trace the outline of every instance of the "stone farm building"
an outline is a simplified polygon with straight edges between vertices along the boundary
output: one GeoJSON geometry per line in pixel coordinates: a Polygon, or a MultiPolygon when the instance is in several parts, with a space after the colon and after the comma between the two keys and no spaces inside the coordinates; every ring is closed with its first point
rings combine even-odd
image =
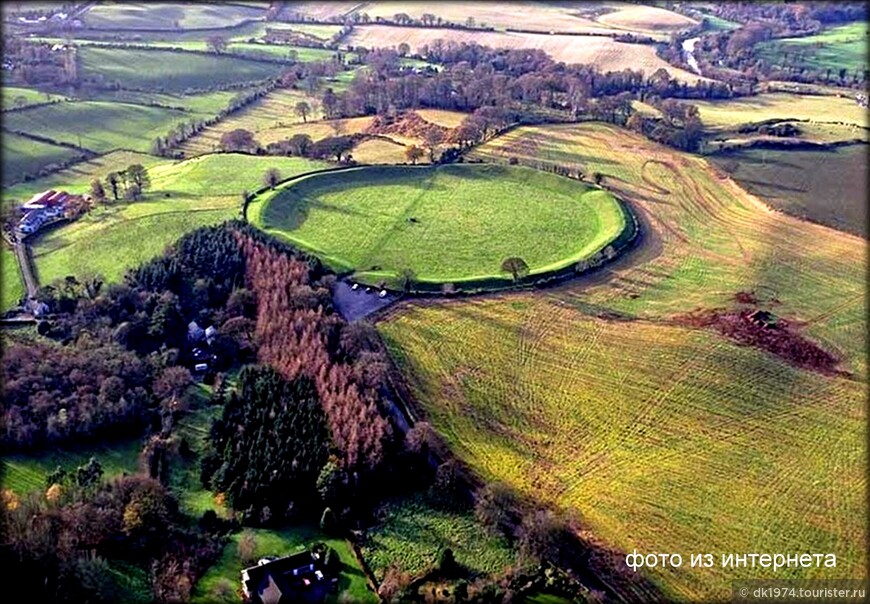
{"type": "Polygon", "coordinates": [[[21,206],[23,215],[18,224],[18,230],[25,235],[34,233],[44,226],[63,219],[72,219],[81,214],[88,207],[88,200],[85,196],[75,195],[62,191],[49,190],[37,194],[21,206]]]}

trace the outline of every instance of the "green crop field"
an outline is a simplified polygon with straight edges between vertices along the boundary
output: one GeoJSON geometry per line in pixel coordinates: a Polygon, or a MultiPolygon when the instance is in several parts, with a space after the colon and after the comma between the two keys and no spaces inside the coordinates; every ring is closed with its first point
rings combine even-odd
{"type": "MultiPolygon", "coordinates": [[[[20,181],[24,176],[29,174],[34,175],[44,168],[56,163],[66,161],[80,155],[76,150],[35,140],[14,134],[6,132],[2,133],[2,154],[3,170],[2,181],[4,186],[20,181]]],[[[15,121],[12,116],[19,115],[25,112],[17,112],[5,117],[4,121],[9,128],[15,121]]]]}
{"type": "MultiPolygon", "coordinates": [[[[607,271],[546,292],[511,294],[492,299],[408,305],[379,325],[393,355],[407,377],[420,409],[463,460],[487,479],[503,480],[527,495],[576,511],[594,537],[618,551],[700,553],[817,551],[837,554],[837,569],[790,569],[790,577],[844,578],[859,576],[865,565],[866,411],[866,308],[864,286],[866,241],[767,209],[703,159],[676,152],[610,125],[587,124],[520,128],[482,146],[471,155],[492,161],[550,161],[604,173],[604,185],[627,199],[640,219],[643,238],[638,249],[615,262],[607,271]],[[837,354],[848,376],[826,376],[794,367],[764,351],[735,344],[711,331],[683,328],[673,317],[696,309],[732,307],[738,291],[755,291],[778,315],[800,322],[802,334],[837,354]]],[[[762,568],[725,569],[717,567],[645,571],[668,599],[724,599],[735,578],[769,576],[762,568]]]]}
{"type": "Polygon", "coordinates": [[[0,313],[16,305],[19,300],[24,297],[25,293],[24,285],[14,252],[5,241],[1,244],[0,251],[0,274],[2,274],[2,281],[0,281],[0,313]]]}
{"type": "Polygon", "coordinates": [[[96,101],[60,103],[11,113],[4,116],[4,124],[6,128],[44,137],[61,142],[78,145],[99,153],[120,149],[139,151],[148,151],[154,138],[163,135],[178,122],[189,121],[194,116],[182,111],[130,104],[96,101]]]}
{"type": "Polygon", "coordinates": [[[152,185],[143,201],[102,206],[76,221],[41,234],[33,242],[33,252],[40,283],[46,283],[70,275],[99,274],[112,281],[120,279],[126,270],[162,252],[164,247],[190,230],[239,216],[242,190],[252,191],[262,186],[262,176],[268,168],[275,167],[286,177],[323,167],[325,163],[296,158],[254,156],[231,154],[218,154],[179,162],[165,161],[149,168],[152,185]]]}
{"type": "Polygon", "coordinates": [[[236,57],[165,50],[126,49],[97,46],[82,46],[79,51],[82,77],[98,79],[106,83],[116,82],[123,88],[177,92],[185,90],[230,84],[259,81],[278,75],[282,65],[236,57]]]}
{"type": "Polygon", "coordinates": [[[489,535],[471,512],[456,512],[443,510],[430,504],[425,497],[420,495],[387,503],[383,511],[384,522],[368,531],[366,540],[361,547],[362,553],[378,581],[382,580],[388,567],[395,565],[400,571],[418,575],[436,566],[440,551],[445,548],[452,549],[457,562],[474,574],[496,574],[511,566],[516,561],[515,553],[503,539],[489,535]]]}
{"type": "Polygon", "coordinates": [[[867,238],[867,145],[857,144],[820,151],[810,150],[787,150],[743,149],[713,156],[711,160],[738,181],[749,191],[762,197],[771,207],[867,238]]]}
{"type": "Polygon", "coordinates": [[[588,257],[612,242],[627,227],[624,212],[612,196],[570,179],[519,167],[452,165],[440,167],[394,167],[358,168],[305,178],[263,195],[249,218],[266,230],[316,253],[336,268],[358,270],[357,277],[370,281],[389,279],[404,269],[412,269],[419,280],[435,282],[459,281],[501,275],[500,266],[504,259],[516,255],[524,259],[534,274],[555,270],[588,257]]]}
{"type": "MultiPolygon", "coordinates": [[[[283,556],[294,553],[317,542],[322,542],[336,550],[342,562],[342,569],[339,575],[338,593],[329,595],[325,602],[329,604],[335,604],[339,602],[352,602],[361,604],[378,603],[378,597],[368,588],[365,576],[347,541],[326,536],[311,526],[300,525],[278,530],[262,529],[247,529],[253,534],[256,545],[254,560],[267,555],[283,556]]],[[[239,584],[240,570],[243,566],[238,548],[242,533],[237,533],[232,536],[221,557],[196,584],[191,599],[192,604],[237,604],[240,596],[235,593],[239,584]],[[231,588],[227,591],[224,587],[228,582],[231,588]]]]}
{"type": "Polygon", "coordinates": [[[184,29],[200,29],[230,26],[249,19],[262,19],[265,11],[261,8],[236,4],[212,5],[193,3],[113,3],[96,5],[86,13],[84,21],[87,27],[97,29],[163,29],[167,30],[184,29]]]}
{"type": "Polygon", "coordinates": [[[761,43],[756,46],[756,54],[773,64],[823,72],[830,70],[832,76],[837,77],[841,69],[845,69],[849,77],[867,68],[868,32],[870,28],[867,22],[855,22],[825,30],[813,36],[780,39],[761,43]]]}
{"type": "Polygon", "coordinates": [[[5,455],[3,460],[2,487],[21,495],[34,491],[44,490],[47,486],[45,482],[47,476],[59,466],[70,471],[88,462],[91,457],[97,458],[102,465],[106,477],[117,476],[124,472],[133,473],[138,470],[138,457],[142,447],[142,442],[135,438],[112,443],[107,443],[73,450],[59,449],[48,450],[33,454],[25,454],[5,455]]]}
{"type": "Polygon", "coordinates": [[[24,107],[35,104],[44,103],[49,101],[62,100],[64,97],[60,95],[45,93],[39,91],[31,88],[15,87],[11,87],[3,86],[0,90],[2,98],[2,109],[5,111],[13,108],[24,107]]]}

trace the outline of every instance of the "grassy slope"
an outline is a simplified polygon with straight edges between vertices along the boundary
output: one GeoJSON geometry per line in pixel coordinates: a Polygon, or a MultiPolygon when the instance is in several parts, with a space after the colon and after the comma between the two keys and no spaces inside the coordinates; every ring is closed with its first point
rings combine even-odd
{"type": "MultiPolygon", "coordinates": [[[[18,181],[26,174],[34,174],[51,164],[65,161],[78,155],[75,150],[34,140],[14,134],[3,132],[2,137],[3,186],[18,181]]],[[[9,127],[15,120],[11,119],[14,114],[4,116],[4,123],[9,127]]]]}
{"type": "Polygon", "coordinates": [[[121,278],[125,270],[162,252],[164,247],[188,231],[203,225],[217,223],[239,215],[241,191],[259,189],[265,169],[276,166],[285,177],[320,167],[322,163],[296,158],[278,158],[225,154],[218,154],[175,163],[167,161],[149,168],[152,187],[143,201],[98,208],[89,215],[56,229],[47,232],[34,241],[33,251],[40,280],[45,283],[72,274],[98,273],[113,281],[121,278]]]}
{"type": "Polygon", "coordinates": [[[78,449],[57,449],[30,455],[5,455],[3,461],[4,467],[2,487],[10,489],[18,494],[24,494],[34,490],[45,490],[45,477],[60,465],[68,471],[74,471],[77,467],[86,463],[92,456],[97,458],[103,466],[105,477],[117,476],[124,472],[133,473],[138,470],[138,456],[142,447],[142,441],[134,438],[113,443],[104,443],[78,449]]]}
{"type": "Polygon", "coordinates": [[[109,172],[122,170],[134,163],[139,163],[147,168],[165,161],[157,157],[142,153],[125,151],[114,151],[86,161],[75,164],[71,167],[39,179],[14,185],[3,190],[2,197],[4,204],[13,201],[24,201],[36,193],[52,188],[62,188],[67,191],[75,193],[83,193],[88,191],[90,182],[95,178],[103,179],[109,172]]]}
{"type": "Polygon", "coordinates": [[[16,100],[20,97],[25,99],[25,103],[21,106],[26,106],[64,98],[62,96],[53,94],[47,94],[31,88],[13,87],[3,86],[0,90],[2,98],[2,108],[4,111],[14,107],[18,107],[16,100]]]}
{"type": "Polygon", "coordinates": [[[197,29],[229,26],[247,19],[263,18],[264,12],[263,8],[246,7],[235,4],[223,6],[191,3],[126,3],[120,4],[97,5],[88,11],[84,19],[85,25],[90,28],[105,29],[123,28],[128,29],[162,29],[171,30],[176,29],[176,24],[184,29],[197,29]]]}
{"type": "Polygon", "coordinates": [[[802,217],[861,236],[867,237],[867,146],[858,144],[823,151],[805,150],[792,150],[784,151],[757,149],[747,149],[714,156],[711,161],[728,172],[748,190],[764,198],[771,206],[796,216],[802,217]]]}
{"type": "Polygon", "coordinates": [[[263,227],[320,253],[335,266],[373,273],[370,277],[388,276],[410,266],[421,280],[458,281],[474,277],[499,276],[501,262],[510,255],[523,257],[534,273],[551,270],[593,254],[615,238],[625,226],[623,212],[608,194],[591,190],[578,182],[528,169],[456,165],[437,168],[382,168],[360,169],[306,179],[264,197],[256,218],[263,227]]]}
{"type": "Polygon", "coordinates": [[[148,90],[156,89],[179,92],[189,88],[197,88],[242,82],[258,81],[277,75],[281,69],[280,65],[241,58],[193,53],[181,53],[174,51],[109,48],[93,46],[84,46],[79,51],[82,64],[82,77],[101,77],[107,82],[118,82],[124,88],[148,90]]]}
{"type": "Polygon", "coordinates": [[[0,247],[0,274],[2,274],[2,281],[0,281],[0,313],[14,306],[25,294],[24,284],[17,263],[17,259],[14,253],[5,240],[0,247]]]}
{"type": "Polygon", "coordinates": [[[839,70],[844,67],[850,76],[857,70],[866,69],[868,44],[868,22],[856,22],[824,30],[817,35],[795,38],[787,38],[762,43],[757,46],[757,54],[775,64],[782,64],[786,52],[789,56],[785,64],[790,65],[796,64],[801,67],[822,72],[828,69],[832,71],[832,76],[837,77],[839,70]]]}
{"type": "MultiPolygon", "coordinates": [[[[487,477],[505,480],[527,494],[578,510],[594,536],[623,551],[710,552],[834,552],[838,559],[837,569],[791,569],[794,577],[856,577],[865,566],[866,412],[866,356],[865,245],[860,239],[766,210],[730,181],[719,178],[703,160],[669,150],[609,125],[522,128],[485,146],[475,155],[500,160],[512,155],[577,165],[606,174],[605,183],[632,200],[647,226],[647,246],[630,262],[617,263],[608,275],[541,293],[411,307],[380,326],[426,414],[462,458],[487,477]],[[776,314],[807,321],[803,332],[842,355],[844,368],[855,373],[856,381],[799,371],[760,351],[734,345],[715,335],[667,324],[667,317],[701,307],[729,306],[734,292],[754,289],[764,298],[777,297],[776,314]],[[635,321],[620,322],[597,318],[601,311],[625,313],[635,321]],[[666,163],[643,165],[648,158],[666,163]]],[[[669,598],[725,598],[733,578],[770,575],[762,569],[687,569],[650,572],[669,598]]]]}
{"type": "MultiPolygon", "coordinates": [[[[341,601],[350,601],[362,604],[374,603],[378,601],[377,596],[368,589],[364,573],[357,562],[347,541],[341,539],[329,538],[310,526],[292,526],[281,530],[252,529],[256,542],[256,558],[268,555],[287,555],[320,541],[335,549],[343,564],[339,579],[339,593],[328,597],[326,602],[330,604],[341,601]]],[[[220,559],[198,582],[194,589],[191,601],[195,604],[236,604],[240,598],[233,592],[227,597],[221,597],[218,585],[223,581],[228,581],[234,591],[238,587],[239,573],[243,565],[239,557],[238,544],[241,537],[241,532],[232,536],[220,559]]]]}
{"type": "Polygon", "coordinates": [[[101,153],[117,149],[126,149],[147,152],[154,138],[163,135],[178,122],[188,121],[196,116],[182,111],[130,104],[96,101],[60,103],[12,113],[5,116],[4,126],[9,129],[21,131],[76,145],[101,153]]]}
{"type": "Polygon", "coordinates": [[[436,565],[440,551],[447,547],[452,549],[457,561],[475,574],[495,574],[512,565],[515,559],[514,553],[504,540],[490,536],[470,512],[452,512],[432,507],[423,496],[416,496],[401,500],[392,501],[385,506],[384,513],[385,521],[367,533],[367,540],[360,549],[376,578],[380,581],[389,566],[396,565],[401,571],[418,575],[436,565]]]}

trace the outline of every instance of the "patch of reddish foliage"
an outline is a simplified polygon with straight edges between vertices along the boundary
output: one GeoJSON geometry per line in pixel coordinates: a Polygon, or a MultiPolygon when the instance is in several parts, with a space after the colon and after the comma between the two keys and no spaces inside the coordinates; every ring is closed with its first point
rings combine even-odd
{"type": "Polygon", "coordinates": [[[323,303],[329,299],[329,288],[309,282],[309,266],[305,261],[269,247],[239,233],[240,245],[246,259],[246,284],[256,295],[258,302],[256,326],[259,361],[271,366],[289,380],[304,374],[314,381],[329,426],[333,442],[342,455],[342,460],[346,467],[372,468],[382,460],[390,426],[379,412],[376,391],[357,382],[352,366],[332,358],[328,344],[329,334],[338,330],[344,321],[336,315],[324,312],[323,303]]]}
{"type": "Polygon", "coordinates": [[[448,129],[438,125],[425,121],[420,115],[412,111],[403,113],[394,119],[386,116],[377,115],[366,130],[366,133],[373,134],[380,134],[384,135],[393,134],[405,136],[411,138],[423,138],[427,132],[433,129],[440,131],[442,135],[446,136],[448,129]]]}
{"type": "Polygon", "coordinates": [[[735,341],[739,344],[759,348],[776,356],[795,366],[830,375],[845,373],[837,369],[839,361],[837,357],[801,335],[790,322],[781,318],[777,318],[775,324],[767,325],[752,319],[755,312],[751,308],[738,311],[730,310],[704,310],[676,317],[675,322],[681,325],[698,328],[712,328],[724,336],[735,341]]]}

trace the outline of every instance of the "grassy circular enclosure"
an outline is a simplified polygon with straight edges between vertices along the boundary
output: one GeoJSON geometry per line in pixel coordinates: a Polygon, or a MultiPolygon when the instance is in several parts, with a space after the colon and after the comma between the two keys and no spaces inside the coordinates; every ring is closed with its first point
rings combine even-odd
{"type": "Polygon", "coordinates": [[[251,222],[303,249],[312,252],[338,272],[353,271],[357,280],[374,284],[382,282],[395,288],[408,268],[416,281],[422,284],[486,282],[503,285],[510,277],[500,269],[505,258],[520,257],[528,264],[531,276],[549,274],[591,257],[620,236],[628,222],[624,209],[610,193],[570,179],[524,167],[471,164],[435,166],[400,166],[361,167],[310,175],[287,183],[265,193],[252,205],[251,222]]]}

